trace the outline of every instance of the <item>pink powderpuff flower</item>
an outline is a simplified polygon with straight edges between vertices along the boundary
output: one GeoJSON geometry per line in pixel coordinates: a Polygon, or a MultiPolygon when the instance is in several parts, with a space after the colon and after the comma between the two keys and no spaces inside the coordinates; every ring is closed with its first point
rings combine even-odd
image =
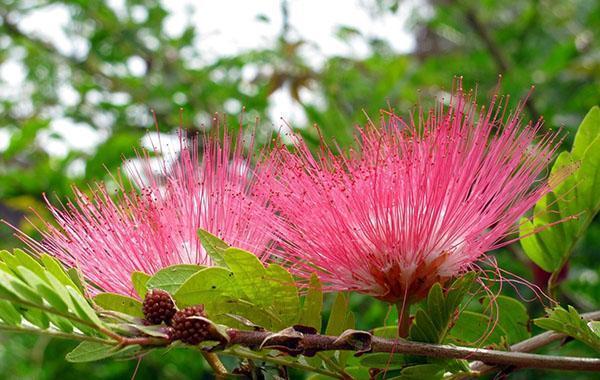
{"type": "Polygon", "coordinates": [[[382,120],[381,128],[371,125],[363,129],[357,128],[356,141],[358,148],[343,156],[338,150],[324,147],[315,157],[301,139],[295,136],[295,154],[283,146],[278,146],[271,156],[272,170],[264,172],[261,179],[264,197],[268,197],[281,217],[274,229],[278,245],[276,254],[298,277],[307,278],[315,272],[331,291],[357,291],[391,303],[410,304],[423,298],[434,283],[445,281],[475,267],[487,252],[509,243],[505,238],[517,231],[516,221],[551,189],[547,181],[540,179],[557,146],[557,134],[547,134],[536,140],[542,122],[523,126],[521,118],[522,102],[513,115],[504,116],[495,96],[486,112],[459,89],[454,92],[447,108],[442,102],[425,117],[421,114],[418,122],[412,119],[408,122],[393,114],[382,120]]]}
{"type": "MultiPolygon", "coordinates": [[[[203,151],[199,154],[197,139],[186,145],[183,136],[179,138],[179,151],[176,157],[162,157],[158,159],[159,171],[156,170],[156,160],[146,152],[138,156],[139,165],[130,171],[130,177],[138,189],[127,188],[121,179],[115,178],[119,188],[113,198],[104,185],[98,184],[91,191],[92,195],[88,196],[78,188],[74,188],[74,200],[57,207],[46,201],[58,227],[47,221],[41,233],[44,241],[38,242],[23,234],[18,235],[35,253],[47,252],[68,265],[79,268],[89,281],[104,291],[133,295],[130,276],[135,270],[152,274],[165,267],[176,264],[197,264],[210,265],[211,261],[202,247],[197,234],[199,228],[206,230],[232,245],[254,252],[262,259],[270,244],[269,224],[274,215],[264,202],[256,199],[252,194],[255,184],[251,157],[243,155],[244,143],[241,130],[235,145],[226,132],[222,141],[202,135],[200,140],[203,151]]],[[[91,294],[96,293],[97,289],[90,287],[91,294]]],[[[249,143],[251,152],[254,138],[249,143]]]]}

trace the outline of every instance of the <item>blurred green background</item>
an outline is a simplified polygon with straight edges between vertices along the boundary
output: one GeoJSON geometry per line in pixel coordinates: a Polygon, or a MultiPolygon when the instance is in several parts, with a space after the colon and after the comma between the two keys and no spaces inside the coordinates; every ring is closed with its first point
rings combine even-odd
{"type": "MultiPolygon", "coordinates": [[[[542,0],[471,1],[463,0],[258,1],[89,1],[0,0],[0,217],[27,230],[25,218],[32,215],[31,207],[44,215],[41,194],[49,193],[61,198],[69,195],[71,185],[105,179],[120,167],[122,158],[131,156],[146,132],[155,130],[151,110],[155,112],[161,132],[169,132],[181,125],[189,131],[210,125],[214,112],[226,112],[229,125],[258,122],[259,136],[265,138],[271,130],[292,127],[314,137],[313,123],[319,125],[326,139],[335,139],[342,147],[351,144],[353,125],[366,123],[367,115],[377,119],[379,109],[391,107],[405,116],[421,98],[426,105],[435,97],[449,93],[453,76],[464,76],[464,87],[478,87],[477,96],[483,101],[492,93],[502,73],[502,92],[512,94],[512,104],[535,86],[525,110],[531,120],[543,115],[547,129],[563,129],[566,135],[565,148],[586,112],[600,100],[600,2],[587,0],[546,1],[542,0]]],[[[130,379],[138,363],[128,362],[103,362],[86,365],[67,364],[62,357],[74,344],[35,337],[0,335],[0,379],[130,379]]],[[[600,308],[600,223],[596,222],[571,259],[567,276],[560,288],[562,300],[583,312],[600,308]]],[[[142,358],[136,378],[191,379],[210,378],[196,353],[184,351],[161,351],[142,358]]],[[[500,266],[535,282],[533,270],[515,246],[497,253],[500,266]]],[[[358,326],[366,328],[381,324],[388,310],[362,297],[353,297],[354,307],[362,311],[358,326]]],[[[18,246],[7,226],[0,226],[0,249],[18,246]]],[[[550,347],[547,352],[585,354],[583,346],[571,343],[564,348],[550,347]]],[[[515,373],[514,378],[534,378],[542,373],[527,371],[515,373]]],[[[541,304],[530,302],[531,315],[541,315],[541,304]]],[[[570,378],[590,379],[592,374],[569,374],[570,378]]],[[[543,374],[560,378],[564,374],[543,374]]]]}

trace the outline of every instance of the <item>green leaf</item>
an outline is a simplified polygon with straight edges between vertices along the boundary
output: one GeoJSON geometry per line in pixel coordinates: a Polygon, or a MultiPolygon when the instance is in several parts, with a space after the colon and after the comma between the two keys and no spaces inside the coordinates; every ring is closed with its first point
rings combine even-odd
{"type": "Polygon", "coordinates": [[[590,321],[589,323],[588,321],[588,326],[596,335],[600,337],[600,321],[590,321]]]}
{"type": "Polygon", "coordinates": [[[147,291],[146,285],[151,276],[145,273],[137,271],[134,271],[131,276],[132,286],[133,284],[134,289],[140,298],[143,299],[147,291]]]}
{"type": "MultiPolygon", "coordinates": [[[[56,313],[66,314],[89,321],[85,311],[94,313],[89,307],[85,309],[75,303],[68,289],[45,267],[36,262],[34,264],[25,257],[26,253],[22,252],[13,256],[20,262],[12,261],[15,266],[13,270],[0,273],[1,288],[8,297],[7,301],[11,304],[13,296],[19,307],[13,309],[18,312],[20,310],[25,318],[34,325],[42,329],[48,328],[50,321],[60,330],[68,333],[72,332],[74,325],[87,334],[94,334],[95,330],[78,322],[72,322],[68,316],[60,316],[56,313]],[[30,303],[37,306],[26,306],[19,303],[16,299],[30,303]]],[[[53,271],[63,278],[64,282],[71,283],[70,279],[64,281],[66,275],[59,263],[53,261],[46,258],[43,262],[48,262],[53,271]]],[[[70,284],[69,288],[74,289],[70,284]]],[[[11,320],[9,315],[7,319],[11,320]]]]}
{"type": "Polygon", "coordinates": [[[459,345],[476,346],[489,345],[495,343],[500,344],[502,340],[502,336],[507,336],[506,332],[500,324],[495,324],[494,320],[485,314],[468,311],[463,311],[458,318],[449,333],[448,339],[453,342],[459,345]]]}
{"type": "Polygon", "coordinates": [[[372,330],[372,334],[375,336],[384,338],[393,339],[398,338],[398,327],[394,325],[395,326],[388,326],[378,327],[372,330]]]}
{"type": "Polygon", "coordinates": [[[100,320],[96,313],[85,298],[79,293],[79,291],[67,285],[67,289],[73,301],[76,313],[81,319],[86,321],[92,323],[97,326],[103,326],[103,324],[100,320]]]}
{"type": "Polygon", "coordinates": [[[18,310],[9,302],[4,300],[0,300],[0,318],[4,324],[13,326],[17,326],[21,324],[22,317],[18,310]]]}
{"type": "Polygon", "coordinates": [[[441,285],[437,282],[430,290],[427,299],[426,299],[429,316],[434,325],[436,330],[442,330],[446,328],[447,318],[447,313],[445,309],[445,302],[441,285]]]}
{"type": "Polygon", "coordinates": [[[83,279],[83,277],[79,270],[76,268],[70,268],[67,270],[67,274],[72,281],[75,285],[76,286],[72,288],[77,291],[81,294],[83,295],[85,292],[85,283],[83,279]]]}
{"type": "Polygon", "coordinates": [[[77,287],[76,285],[67,274],[62,266],[58,260],[46,254],[42,254],[40,258],[45,267],[49,273],[53,275],[58,281],[64,285],[70,285],[73,287],[77,287]]]}
{"type": "Polygon", "coordinates": [[[578,240],[584,235],[595,216],[600,210],[600,194],[597,190],[600,186],[600,108],[596,106],[591,109],[582,122],[577,132],[571,152],[563,152],[559,155],[552,168],[549,183],[553,188],[552,192],[544,196],[536,203],[532,220],[522,218],[520,229],[521,244],[525,254],[535,263],[546,272],[553,273],[560,271],[570,256],[578,240]],[[572,171],[572,175],[564,177],[572,171]],[[579,167],[574,166],[578,163],[579,167]]]}
{"type": "Polygon", "coordinates": [[[390,380],[394,379],[397,380],[416,380],[429,379],[433,380],[438,379],[442,379],[445,371],[445,367],[438,364],[422,364],[418,365],[407,367],[401,371],[399,376],[390,378],[390,380]]]}
{"type": "Polygon", "coordinates": [[[6,250],[1,250],[0,253],[0,258],[3,262],[7,264],[7,265],[11,270],[17,267],[22,264],[21,263],[13,254],[6,250]]]}
{"type": "MultiPolygon", "coordinates": [[[[56,292],[60,297],[63,302],[68,306],[68,309],[71,313],[75,310],[73,302],[69,292],[64,284],[59,281],[55,276],[48,272],[46,275],[48,282],[48,286],[50,286],[54,292],[56,292]]],[[[69,285],[67,286],[73,287],[73,285],[69,285]]]]}
{"type": "Polygon", "coordinates": [[[394,369],[403,367],[406,363],[404,355],[399,354],[381,353],[369,353],[371,354],[366,354],[361,357],[359,362],[361,366],[369,368],[394,369]]]}
{"type": "Polygon", "coordinates": [[[314,272],[311,276],[308,289],[305,297],[299,324],[315,328],[319,332],[321,332],[322,322],[323,295],[322,288],[319,279],[314,272]]]}
{"type": "Polygon", "coordinates": [[[94,302],[99,306],[106,310],[116,311],[140,318],[144,317],[142,309],[142,303],[139,301],[129,297],[113,293],[100,293],[93,298],[94,302]]]}
{"type": "Polygon", "coordinates": [[[548,317],[535,319],[534,322],[537,326],[547,330],[551,330],[566,334],[586,344],[596,350],[600,352],[600,336],[592,328],[588,322],[584,320],[572,306],[568,306],[568,311],[559,306],[548,311],[548,317]]]}
{"type": "Polygon", "coordinates": [[[551,254],[540,239],[535,233],[536,229],[533,222],[524,217],[520,219],[519,233],[522,238],[520,241],[521,246],[524,252],[534,263],[547,272],[552,272],[555,268],[559,266],[559,262],[555,256],[551,254]]]}
{"type": "Polygon", "coordinates": [[[45,284],[40,284],[37,288],[37,290],[44,299],[47,302],[56,310],[66,313],[74,310],[69,308],[69,303],[64,300],[59,292],[49,286],[45,284]]]}
{"type": "Polygon", "coordinates": [[[138,324],[127,324],[132,328],[149,336],[167,339],[169,339],[169,334],[167,333],[164,325],[151,325],[147,326],[138,324]]]}
{"type": "Polygon", "coordinates": [[[348,321],[350,317],[349,306],[349,298],[348,294],[343,292],[339,292],[336,296],[335,300],[332,307],[325,333],[327,335],[331,335],[336,336],[340,334],[347,329],[348,321]]]}
{"type": "Polygon", "coordinates": [[[117,346],[94,342],[85,341],[81,343],[74,349],[66,355],[66,360],[72,363],[80,363],[96,361],[100,360],[124,353],[130,353],[140,348],[137,346],[129,346],[122,349],[117,346]]]}
{"type": "Polygon", "coordinates": [[[237,284],[233,273],[225,268],[217,267],[210,267],[201,270],[194,274],[185,281],[173,295],[174,300],[180,308],[200,304],[204,304],[207,310],[221,297],[226,296],[233,298],[237,298],[238,293],[236,288],[237,284]]]}
{"type": "Polygon", "coordinates": [[[222,240],[216,236],[202,229],[198,229],[198,235],[202,245],[206,252],[211,258],[215,265],[220,266],[225,266],[225,262],[221,254],[230,246],[222,240]]]}
{"type": "Polygon", "coordinates": [[[52,323],[53,324],[58,327],[58,329],[62,331],[67,333],[71,333],[73,331],[74,323],[67,319],[53,314],[47,313],[47,316],[52,323]]]}
{"type": "Polygon", "coordinates": [[[31,323],[40,329],[44,330],[49,328],[49,319],[47,314],[39,310],[35,309],[28,309],[24,311],[23,316],[31,323]]]}
{"type": "Polygon", "coordinates": [[[292,276],[289,272],[279,265],[275,264],[270,264],[266,270],[266,280],[270,282],[271,292],[272,308],[274,312],[281,320],[283,325],[278,328],[283,328],[291,326],[298,323],[300,304],[299,294],[292,276]]]}
{"type": "MultiPolygon", "coordinates": [[[[355,316],[353,312],[349,311],[345,322],[344,331],[347,330],[354,329],[355,327],[356,320],[355,316]]],[[[350,357],[352,353],[351,351],[340,351],[338,355],[338,363],[343,367],[345,367],[347,361],[350,357]]]]}
{"type": "Polygon", "coordinates": [[[468,273],[453,281],[445,295],[440,284],[436,284],[431,288],[425,301],[420,306],[416,313],[409,331],[409,336],[411,340],[437,344],[442,343],[454,318],[454,314],[468,290],[469,290],[474,280],[474,273],[468,273]]]}
{"type": "Polygon", "coordinates": [[[208,315],[217,322],[221,322],[226,324],[240,327],[244,327],[234,316],[241,317],[248,320],[253,324],[270,330],[280,328],[284,325],[280,318],[269,310],[270,308],[259,307],[243,299],[227,297],[219,297],[212,302],[206,310],[208,315]]]}
{"type": "Polygon", "coordinates": [[[251,302],[259,306],[265,306],[270,305],[273,301],[270,294],[271,288],[269,284],[265,280],[267,275],[265,267],[255,255],[249,252],[236,248],[229,248],[222,252],[222,256],[227,266],[234,273],[238,288],[245,296],[251,302]]]}
{"type": "MultiPolygon", "coordinates": [[[[578,202],[578,181],[576,173],[568,176],[561,182],[555,186],[552,193],[557,204],[553,206],[553,210],[558,211],[553,218],[546,219],[546,222],[558,222],[564,216],[573,216],[581,214],[581,208],[578,202]]],[[[577,238],[577,233],[580,227],[582,217],[578,217],[580,218],[568,220],[556,225],[556,227],[561,227],[561,232],[564,236],[564,241],[559,242],[563,250],[568,248],[567,244],[577,238]]],[[[571,153],[563,151],[558,156],[553,166],[550,177],[557,176],[565,176],[560,172],[567,169],[572,170],[576,165],[571,153]]],[[[542,211],[541,217],[548,215],[542,211]]]]}
{"type": "Polygon", "coordinates": [[[16,259],[20,262],[21,265],[37,275],[39,277],[45,281],[45,272],[46,272],[45,268],[41,266],[38,262],[29,255],[20,249],[14,249],[13,251],[16,259]]]}
{"type": "Polygon", "coordinates": [[[415,314],[414,320],[412,325],[410,329],[410,336],[411,340],[423,342],[438,343],[442,339],[443,331],[437,328],[427,313],[423,309],[419,309],[415,314]]]}
{"type": "MultiPolygon", "coordinates": [[[[369,368],[365,367],[355,366],[351,366],[353,367],[348,367],[344,368],[345,373],[349,375],[351,379],[368,379],[372,377],[370,377],[369,368]]],[[[333,378],[326,375],[314,373],[305,378],[308,380],[330,380],[333,378]]],[[[315,359],[313,358],[307,358],[310,359],[315,359]]]]}
{"type": "Polygon", "coordinates": [[[21,266],[21,267],[16,268],[16,272],[23,278],[25,279],[29,286],[51,306],[59,312],[67,313],[74,310],[70,301],[70,298],[64,287],[56,280],[52,274],[44,271],[42,274],[44,278],[38,277],[38,274],[30,270],[26,267],[21,266]]]}
{"type": "Polygon", "coordinates": [[[585,151],[581,161],[581,165],[579,169],[576,173],[577,179],[579,183],[577,187],[578,204],[585,210],[587,210],[591,215],[595,215],[600,207],[600,195],[597,190],[600,185],[600,133],[592,142],[585,151]]]}
{"type": "Polygon", "coordinates": [[[369,378],[370,374],[368,369],[363,367],[357,366],[351,366],[353,367],[349,367],[345,368],[345,372],[347,373],[355,379],[364,379],[369,378]]]}
{"type": "Polygon", "coordinates": [[[484,300],[484,308],[489,310],[487,314],[489,318],[493,319],[497,317],[497,324],[501,327],[508,344],[514,344],[529,338],[531,335],[528,327],[529,323],[529,316],[527,312],[527,308],[520,302],[512,297],[502,296],[495,296],[492,302],[489,297],[484,300]],[[487,309],[491,301],[497,308],[496,316],[492,309],[487,309]]]}
{"type": "Polygon", "coordinates": [[[571,153],[576,160],[581,160],[584,156],[586,151],[589,147],[591,142],[595,140],[600,134],[600,106],[593,106],[582,121],[575,137],[571,153]]]}
{"type": "Polygon", "coordinates": [[[469,291],[473,285],[476,277],[476,272],[468,272],[453,281],[448,290],[445,296],[446,299],[445,304],[445,308],[446,312],[450,314],[454,312],[458,307],[462,301],[464,297],[469,291]]]}
{"type": "Polygon", "coordinates": [[[19,299],[38,305],[42,305],[43,303],[42,299],[40,296],[18,277],[9,275],[4,272],[0,272],[0,286],[13,296],[19,299]]]}
{"type": "Polygon", "coordinates": [[[171,294],[175,292],[182,284],[194,274],[203,269],[205,267],[191,264],[180,264],[167,267],[160,270],[149,279],[148,280],[145,285],[146,289],[161,289],[171,294]]]}

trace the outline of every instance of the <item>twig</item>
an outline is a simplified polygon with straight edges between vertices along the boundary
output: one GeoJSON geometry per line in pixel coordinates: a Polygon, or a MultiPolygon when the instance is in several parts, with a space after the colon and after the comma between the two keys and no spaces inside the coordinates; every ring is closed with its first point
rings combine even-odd
{"type": "MultiPolygon", "coordinates": [[[[556,332],[548,331],[510,346],[509,351],[525,353],[532,352],[553,342],[567,338],[568,335],[556,332]]],[[[483,374],[491,372],[497,368],[495,366],[491,366],[480,361],[471,363],[470,369],[479,373],[479,374],[483,374]]],[[[591,312],[582,314],[582,317],[587,320],[600,320],[600,311],[591,312]]]]}
{"type": "Polygon", "coordinates": [[[1,324],[0,327],[0,331],[8,332],[23,333],[29,333],[38,335],[47,336],[53,338],[73,340],[80,341],[87,341],[106,344],[115,344],[115,341],[92,336],[83,335],[75,333],[66,333],[47,329],[43,330],[38,328],[33,328],[22,326],[10,326],[1,324]]]}
{"type": "MultiPolygon", "coordinates": [[[[415,342],[398,339],[393,340],[375,337],[364,331],[357,331],[352,334],[360,333],[362,337],[361,345],[364,352],[392,352],[400,354],[409,354],[437,358],[477,360],[498,365],[507,365],[525,368],[537,368],[563,370],[592,371],[600,371],[600,359],[573,357],[566,357],[502,351],[415,342]],[[363,348],[368,345],[368,349],[363,348]]],[[[356,334],[351,338],[344,339],[340,337],[315,334],[295,335],[276,334],[265,331],[246,331],[232,329],[228,330],[230,337],[229,345],[240,345],[250,348],[270,348],[297,354],[310,352],[311,353],[334,350],[347,350],[358,351],[356,343],[356,334]],[[264,345],[268,340],[269,346],[264,345]]]]}
{"type": "Polygon", "coordinates": [[[14,304],[18,304],[27,307],[37,309],[43,311],[47,313],[56,315],[77,323],[84,325],[97,331],[102,333],[118,342],[120,341],[122,337],[110,330],[103,326],[82,319],[68,312],[62,312],[51,307],[34,303],[12,296],[0,295],[0,300],[8,301],[14,304]]]}
{"type": "Polygon", "coordinates": [[[215,377],[218,379],[224,379],[228,373],[226,368],[216,354],[203,351],[201,353],[215,373],[215,377]]]}

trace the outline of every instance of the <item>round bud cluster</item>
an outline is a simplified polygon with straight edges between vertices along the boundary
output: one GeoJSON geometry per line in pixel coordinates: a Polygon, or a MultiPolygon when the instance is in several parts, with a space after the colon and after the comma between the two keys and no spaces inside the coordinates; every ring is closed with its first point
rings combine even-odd
{"type": "Polygon", "coordinates": [[[157,325],[163,323],[170,325],[172,319],[176,312],[175,304],[169,293],[160,289],[152,289],[147,293],[143,303],[143,313],[146,322],[153,325],[157,325]]]}
{"type": "Polygon", "coordinates": [[[185,343],[192,345],[196,345],[207,339],[210,334],[210,322],[193,317],[206,317],[203,305],[191,306],[178,311],[170,294],[164,290],[158,289],[152,289],[147,292],[143,302],[143,310],[144,318],[143,323],[146,325],[159,325],[163,323],[167,324],[166,331],[171,340],[180,340],[185,343]]]}
{"type": "Polygon", "coordinates": [[[173,338],[191,345],[196,345],[208,338],[209,332],[209,322],[193,317],[205,317],[204,309],[202,305],[197,305],[182,309],[176,312],[172,319],[172,325],[174,332],[173,338]]]}

